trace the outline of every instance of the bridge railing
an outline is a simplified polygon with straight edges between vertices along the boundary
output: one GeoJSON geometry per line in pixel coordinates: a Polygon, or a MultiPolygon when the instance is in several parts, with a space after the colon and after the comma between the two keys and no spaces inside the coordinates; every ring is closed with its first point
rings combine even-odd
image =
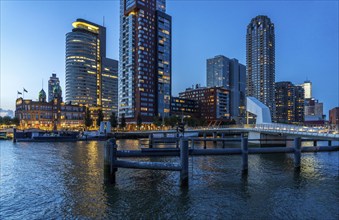
{"type": "Polygon", "coordinates": [[[331,130],[330,128],[320,127],[310,127],[293,125],[274,123],[270,123],[272,124],[257,124],[252,130],[268,131],[278,133],[285,133],[298,134],[302,135],[304,134],[311,135],[313,134],[317,136],[330,137],[335,137],[339,134],[337,130],[331,130]]]}

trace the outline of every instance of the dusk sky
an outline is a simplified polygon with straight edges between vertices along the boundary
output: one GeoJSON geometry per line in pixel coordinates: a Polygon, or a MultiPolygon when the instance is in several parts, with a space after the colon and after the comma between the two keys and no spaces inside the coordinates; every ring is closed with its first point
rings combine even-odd
{"type": "MultiPolygon", "coordinates": [[[[172,16],[172,90],[174,96],[193,84],[206,85],[206,59],[220,54],[230,58],[237,58],[241,63],[246,64],[246,28],[252,18],[258,15],[267,15],[275,25],[276,45],[276,81],[289,81],[298,84],[309,78],[313,84],[313,96],[324,104],[324,114],[328,115],[328,110],[339,105],[338,75],[338,1],[200,1],[167,0],[167,13],[172,16]]],[[[65,93],[65,33],[72,31],[72,23],[79,17],[102,25],[104,16],[107,29],[107,57],[119,60],[119,1],[1,1],[1,108],[14,110],[17,91],[22,91],[23,86],[27,91],[25,98],[36,100],[43,84],[44,89],[47,93],[47,82],[53,71],[60,78],[64,97],[65,93]]]]}

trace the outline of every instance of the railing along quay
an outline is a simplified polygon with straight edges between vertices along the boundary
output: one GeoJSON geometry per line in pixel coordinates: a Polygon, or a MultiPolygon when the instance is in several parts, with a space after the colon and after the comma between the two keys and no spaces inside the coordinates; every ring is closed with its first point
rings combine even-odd
{"type": "MultiPolygon", "coordinates": [[[[316,146],[310,147],[301,147],[302,140],[298,137],[293,139],[294,143],[294,147],[276,147],[254,148],[248,148],[248,139],[244,137],[240,139],[234,138],[220,141],[236,141],[241,142],[241,148],[205,149],[194,149],[193,147],[189,148],[189,138],[181,138],[179,148],[150,148],[139,150],[118,150],[115,138],[107,141],[105,147],[104,168],[106,181],[115,184],[116,182],[116,173],[119,167],[120,168],[146,169],[176,171],[180,171],[180,178],[181,186],[188,186],[188,161],[189,156],[205,156],[228,155],[241,155],[242,160],[241,169],[243,173],[247,173],[248,169],[248,154],[261,154],[284,153],[294,153],[294,167],[296,170],[300,170],[301,162],[301,153],[312,152],[324,152],[339,151],[339,146],[324,146],[320,147],[316,146]],[[122,160],[117,158],[138,157],[167,157],[170,156],[180,156],[180,163],[160,162],[146,162],[126,160],[122,160]]],[[[193,144],[196,139],[191,139],[193,144]]]]}

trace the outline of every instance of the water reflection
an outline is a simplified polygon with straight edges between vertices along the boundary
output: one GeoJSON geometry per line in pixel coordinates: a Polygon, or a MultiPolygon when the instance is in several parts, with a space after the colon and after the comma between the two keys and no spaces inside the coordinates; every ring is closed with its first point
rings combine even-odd
{"type": "MultiPolygon", "coordinates": [[[[295,219],[304,218],[327,219],[336,219],[339,215],[338,207],[339,189],[339,183],[338,152],[326,153],[312,153],[302,154],[302,166],[299,172],[295,172],[293,165],[293,154],[279,154],[249,155],[249,167],[248,174],[241,174],[241,157],[237,155],[225,156],[195,157],[189,159],[189,189],[180,188],[179,172],[125,169],[117,169],[117,185],[103,185],[103,142],[53,143],[49,144],[41,143],[20,143],[2,142],[1,148],[0,213],[0,219],[44,218],[87,219],[123,219],[127,218],[144,219],[168,219],[211,218],[222,219],[226,218],[245,219],[273,219],[282,217],[295,219]]],[[[119,149],[140,149],[140,142],[136,140],[118,140],[119,149]]],[[[166,157],[162,158],[144,158],[141,160],[152,161],[179,162],[179,157],[166,157]]],[[[196,147],[202,148],[203,144],[196,143],[196,147]]]]}

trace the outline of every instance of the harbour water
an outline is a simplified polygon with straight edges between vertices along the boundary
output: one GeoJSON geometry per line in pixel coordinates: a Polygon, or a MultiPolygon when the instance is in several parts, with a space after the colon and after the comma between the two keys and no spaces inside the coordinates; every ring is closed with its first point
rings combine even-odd
{"type": "MultiPolygon", "coordinates": [[[[10,141],[1,141],[0,219],[53,219],[57,218],[68,219],[141,219],[249,219],[339,219],[339,152],[321,153],[302,153],[301,172],[294,172],[292,154],[279,154],[249,155],[249,168],[248,175],[241,175],[241,159],[239,155],[223,156],[194,157],[189,159],[189,189],[180,189],[179,172],[125,169],[119,169],[117,173],[117,185],[104,185],[103,166],[104,142],[48,143],[18,143],[14,144],[10,141]]],[[[140,143],[136,140],[118,140],[119,149],[138,149],[140,143]]],[[[178,161],[178,158],[165,157],[167,158],[145,158],[141,160],[152,161],[178,161]]],[[[237,147],[235,143],[230,147],[237,147]]]]}

